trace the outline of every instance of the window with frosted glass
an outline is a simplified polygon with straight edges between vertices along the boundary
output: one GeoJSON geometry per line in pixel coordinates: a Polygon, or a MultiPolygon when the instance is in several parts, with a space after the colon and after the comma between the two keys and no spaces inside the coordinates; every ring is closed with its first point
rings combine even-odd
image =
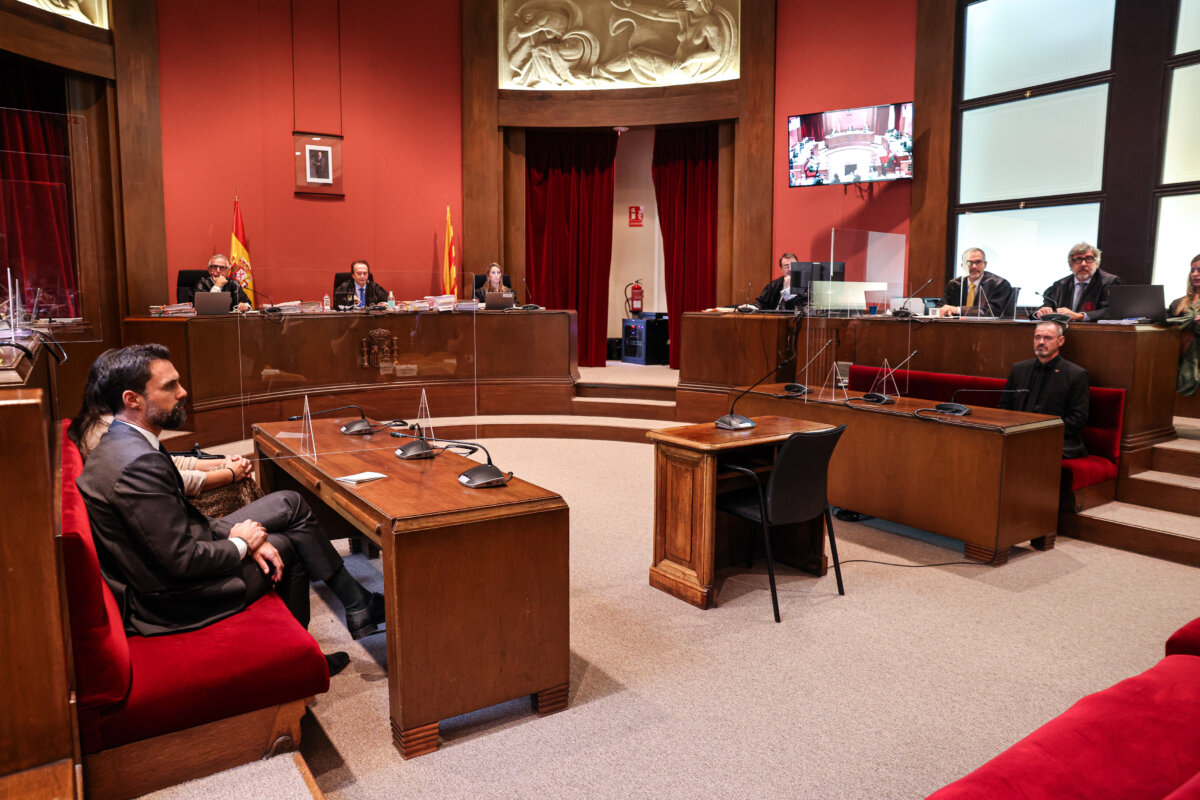
{"type": "Polygon", "coordinates": [[[970,99],[1105,71],[1110,68],[1115,0],[985,0],[967,6],[965,28],[963,99],[970,99]]]}
{"type": "Polygon", "coordinates": [[[1200,220],[1200,194],[1164,197],[1160,200],[1155,245],[1152,283],[1165,285],[1164,295],[1168,301],[1184,294],[1191,259],[1200,252],[1200,238],[1197,234],[1196,220],[1200,220]]]}
{"type": "Polygon", "coordinates": [[[970,110],[963,113],[960,164],[960,203],[971,203],[1097,191],[1101,186],[1108,87],[1101,85],[970,110]]]}
{"type": "Polygon", "coordinates": [[[978,247],[984,249],[988,261],[987,270],[1008,280],[1015,289],[1020,289],[1017,306],[1038,306],[1042,302],[1040,292],[1068,273],[1067,254],[1072,246],[1081,241],[1096,242],[1099,220],[1099,203],[1089,203],[1042,208],[1019,209],[957,215],[957,224],[954,275],[964,274],[959,257],[967,247],[978,247]]]}
{"type": "Polygon", "coordinates": [[[1174,69],[1171,82],[1162,183],[1175,183],[1200,180],[1200,150],[1197,146],[1197,138],[1200,133],[1200,64],[1174,69]]]}
{"type": "Polygon", "coordinates": [[[1181,0],[1178,26],[1174,54],[1180,54],[1200,49],[1200,0],[1181,0]]]}

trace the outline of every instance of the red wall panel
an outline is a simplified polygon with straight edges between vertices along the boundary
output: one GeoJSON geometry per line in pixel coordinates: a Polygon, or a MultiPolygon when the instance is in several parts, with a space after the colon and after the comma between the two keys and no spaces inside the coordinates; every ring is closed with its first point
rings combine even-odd
{"type": "MultiPolygon", "coordinates": [[[[789,187],[787,177],[787,117],[791,115],[907,101],[913,98],[916,36],[916,0],[860,0],[850,3],[804,3],[782,0],[777,5],[773,249],[775,254],[794,251],[801,260],[828,260],[830,256],[830,230],[836,227],[907,234],[910,214],[911,181],[899,181],[843,186],[789,187]]],[[[775,263],[762,266],[763,282],[774,276],[775,263]]]]}
{"type": "Polygon", "coordinates": [[[340,26],[338,0],[292,0],[292,38],[294,129],[299,132],[341,135],[340,26]]]}
{"type": "Polygon", "coordinates": [[[163,288],[163,299],[173,298],[177,270],[203,267],[211,253],[229,251],[234,191],[239,192],[258,289],[275,300],[318,299],[329,290],[334,271],[347,270],[351,259],[368,258],[378,281],[401,298],[421,297],[440,286],[442,241],[447,203],[457,223],[461,218],[461,18],[458,4],[340,3],[340,49],[337,27],[330,27],[327,52],[340,50],[341,123],[344,140],[345,198],[294,195],[292,4],[287,0],[211,0],[205,3],[158,2],[158,8],[160,76],[169,286],[163,288]]]}

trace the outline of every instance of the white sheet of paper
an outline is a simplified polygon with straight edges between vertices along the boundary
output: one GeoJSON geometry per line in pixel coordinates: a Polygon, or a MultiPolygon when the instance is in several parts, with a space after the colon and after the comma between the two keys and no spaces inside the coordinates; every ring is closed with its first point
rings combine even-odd
{"type": "Polygon", "coordinates": [[[387,476],[381,473],[367,471],[355,474],[336,478],[337,481],[345,482],[355,484],[362,483],[384,478],[387,476]]]}

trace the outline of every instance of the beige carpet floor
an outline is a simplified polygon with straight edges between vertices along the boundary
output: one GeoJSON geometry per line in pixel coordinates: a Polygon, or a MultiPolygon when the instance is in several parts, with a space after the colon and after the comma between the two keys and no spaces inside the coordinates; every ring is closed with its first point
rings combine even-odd
{"type": "MultiPolygon", "coordinates": [[[[1019,547],[1003,568],[957,565],[913,569],[858,562],[845,564],[846,596],[838,597],[832,574],[821,580],[780,568],[782,625],[772,621],[764,566],[720,575],[720,607],[703,612],[648,586],[653,516],[652,449],[647,445],[595,441],[495,440],[487,442],[497,465],[563,494],[571,508],[571,696],[567,711],[538,719],[525,698],[444,722],[440,751],[405,762],[391,744],[383,635],[352,643],[340,618],[341,608],[324,587],[314,587],[312,632],[324,648],[350,651],[353,662],[312,705],[301,750],[328,798],[919,798],[966,773],[1081,698],[1147,668],[1161,658],[1165,637],[1200,613],[1200,582],[1194,569],[1066,538],[1045,554],[1019,547]]],[[[961,544],[879,522],[836,522],[842,560],[872,559],[916,565],[961,560],[961,544]]],[[[155,796],[164,800],[225,797],[202,780],[155,796]]],[[[377,562],[350,556],[350,569],[373,589],[383,586],[377,562]]]]}

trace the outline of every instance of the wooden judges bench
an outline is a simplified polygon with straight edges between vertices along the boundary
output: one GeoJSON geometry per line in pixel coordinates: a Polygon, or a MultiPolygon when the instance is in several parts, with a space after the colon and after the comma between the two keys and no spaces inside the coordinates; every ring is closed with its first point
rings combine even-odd
{"type": "Polygon", "coordinates": [[[158,342],[168,347],[189,396],[189,428],[201,446],[249,437],[252,422],[300,414],[306,394],[313,410],[357,403],[373,418],[416,417],[421,391],[425,389],[433,416],[521,413],[569,414],[578,376],[576,312],[539,310],[532,312],[422,313],[366,314],[353,312],[283,315],[257,314],[183,318],[130,317],[123,322],[125,343],[158,342]]]}
{"type": "MultiPolygon", "coordinates": [[[[834,360],[878,367],[885,361],[896,367],[916,349],[919,353],[905,365],[905,369],[1005,378],[1014,362],[1033,357],[1031,322],[967,321],[921,317],[919,322],[908,322],[887,316],[848,318],[794,318],[780,314],[686,313],[682,319],[679,387],[677,393],[678,418],[692,420],[714,419],[728,410],[728,390],[749,385],[762,378],[788,349],[788,338],[798,321],[797,361],[781,370],[771,382],[787,382],[830,338],[834,342],[808,369],[808,382],[819,386],[826,380],[834,360]]],[[[1115,326],[1076,322],[1069,327],[1062,355],[1088,370],[1092,385],[1126,390],[1121,446],[1122,452],[1121,473],[1124,477],[1151,445],[1175,438],[1174,419],[1178,332],[1153,325],[1115,326]]]]}

